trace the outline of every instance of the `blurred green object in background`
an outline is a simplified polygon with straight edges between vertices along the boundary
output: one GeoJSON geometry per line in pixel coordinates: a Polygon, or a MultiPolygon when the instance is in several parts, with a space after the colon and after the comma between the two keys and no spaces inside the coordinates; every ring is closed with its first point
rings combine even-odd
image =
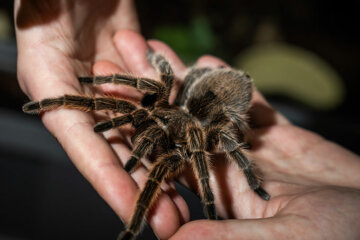
{"type": "Polygon", "coordinates": [[[8,16],[7,12],[1,9],[0,10],[0,40],[10,40],[12,36],[11,34],[12,34],[11,30],[12,28],[10,20],[10,16],[8,16]]]}
{"type": "Polygon", "coordinates": [[[247,49],[238,56],[234,62],[235,67],[242,69],[250,74],[254,80],[255,84],[260,91],[266,95],[276,95],[285,96],[293,99],[319,110],[329,110],[334,108],[342,102],[344,97],[344,88],[342,79],[332,67],[316,55],[304,49],[283,43],[268,43],[256,45],[247,49]]]}
{"type": "Polygon", "coordinates": [[[199,16],[200,17],[193,18],[188,25],[163,25],[155,28],[153,35],[156,39],[163,41],[169,45],[175,52],[179,54],[180,58],[187,64],[194,63],[198,57],[204,54],[208,54],[213,52],[216,46],[217,41],[208,21],[206,18],[199,16]]]}

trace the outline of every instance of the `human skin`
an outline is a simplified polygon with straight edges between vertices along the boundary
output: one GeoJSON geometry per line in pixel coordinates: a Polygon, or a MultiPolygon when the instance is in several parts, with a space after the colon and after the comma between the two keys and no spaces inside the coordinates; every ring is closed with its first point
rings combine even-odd
{"type": "MultiPolygon", "coordinates": [[[[273,197],[268,203],[262,200],[250,191],[240,169],[230,165],[220,156],[213,159],[213,174],[211,184],[215,194],[217,211],[223,219],[258,219],[256,220],[196,221],[180,226],[189,220],[189,212],[184,200],[175,192],[171,181],[162,186],[163,191],[149,215],[150,224],[159,238],[168,239],[215,239],[264,239],[264,236],[275,239],[287,238],[298,231],[295,236],[307,239],[305,234],[320,234],[308,236],[314,239],[340,239],[338,233],[351,239],[358,237],[356,230],[359,222],[359,191],[360,186],[358,173],[360,169],[359,157],[335,144],[329,142],[317,135],[291,125],[283,116],[271,108],[256,90],[250,112],[253,129],[249,141],[253,147],[250,153],[264,175],[264,187],[273,197]]],[[[126,30],[120,31],[114,36],[115,32],[123,28],[138,30],[138,25],[132,1],[123,1],[110,7],[89,4],[96,1],[79,1],[74,4],[69,1],[59,1],[51,8],[46,8],[45,1],[31,1],[38,3],[40,8],[32,9],[26,6],[26,1],[15,1],[15,18],[17,27],[16,31],[19,51],[18,69],[19,83],[25,93],[34,100],[66,94],[84,94],[85,89],[81,87],[77,81],[78,76],[94,74],[99,75],[130,72],[137,75],[156,78],[155,72],[145,59],[145,51],[149,46],[156,51],[163,53],[170,61],[178,78],[183,79],[187,68],[167,46],[157,41],[146,41],[136,32],[126,30]],[[58,11],[36,11],[40,9],[58,9],[58,11]]],[[[42,120],[51,133],[56,137],[76,166],[118,215],[127,222],[131,216],[138,192],[146,180],[147,166],[143,165],[130,176],[121,168],[130,155],[128,139],[130,129],[113,130],[101,135],[93,132],[93,126],[98,118],[110,117],[89,114],[74,110],[59,109],[42,114],[42,120]]],[[[97,89],[118,96],[139,99],[139,93],[128,88],[116,86],[103,86],[97,89]]],[[[208,56],[199,59],[198,66],[217,66],[226,64],[215,58],[208,56]]],[[[196,191],[196,185],[191,176],[180,175],[178,179],[185,185],[196,191]]],[[[176,87],[172,93],[172,100],[176,94],[176,87]]]]}
{"type": "MultiPolygon", "coordinates": [[[[18,77],[20,86],[30,99],[35,100],[68,94],[92,94],[91,89],[85,89],[79,83],[76,77],[97,74],[104,74],[102,66],[121,68],[125,65],[113,42],[114,33],[121,29],[128,29],[139,32],[139,25],[133,0],[109,0],[105,1],[91,0],[16,0],[14,11],[18,52],[18,77]]],[[[138,192],[138,186],[142,184],[146,178],[145,169],[140,169],[131,177],[122,169],[122,162],[129,157],[129,149],[114,138],[121,139],[121,133],[108,133],[105,137],[94,132],[95,117],[107,117],[66,109],[58,109],[40,115],[44,124],[59,142],[77,168],[118,215],[126,221],[130,218],[132,211],[131,207],[134,203],[138,192]]],[[[175,232],[182,222],[189,218],[186,204],[178,194],[174,193],[170,197],[166,195],[160,197],[156,213],[149,223],[161,238],[167,238],[175,232]],[[181,211],[177,209],[186,209],[181,211]]],[[[109,86],[104,86],[103,90],[110,94],[132,97],[139,96],[137,92],[130,93],[124,88],[120,89],[109,86]]],[[[175,187],[169,185],[168,192],[175,187]]]]}
{"type": "MultiPolygon", "coordinates": [[[[258,91],[254,88],[252,106],[249,112],[252,128],[248,140],[252,147],[250,154],[263,174],[264,182],[264,187],[272,196],[271,201],[264,201],[250,190],[240,169],[224,160],[221,154],[212,158],[213,173],[211,184],[215,194],[217,212],[223,218],[232,220],[215,221],[203,220],[190,222],[183,225],[170,239],[349,239],[358,239],[360,235],[360,178],[358,173],[360,169],[360,160],[359,156],[316,134],[293,125],[283,116],[270,106],[258,91]]],[[[147,47],[163,54],[171,63],[180,83],[186,73],[186,68],[174,52],[161,42],[155,41],[147,41],[137,34],[127,31],[120,31],[115,37],[115,45],[122,56],[128,56],[125,61],[128,70],[135,74],[151,71],[152,67],[146,62],[145,51],[147,47]]],[[[197,61],[196,65],[200,67],[210,67],[229,66],[219,59],[209,56],[204,56],[197,61]]],[[[177,178],[185,185],[195,190],[193,179],[181,175],[177,178]]],[[[171,96],[177,95],[175,89],[171,96]]]]}

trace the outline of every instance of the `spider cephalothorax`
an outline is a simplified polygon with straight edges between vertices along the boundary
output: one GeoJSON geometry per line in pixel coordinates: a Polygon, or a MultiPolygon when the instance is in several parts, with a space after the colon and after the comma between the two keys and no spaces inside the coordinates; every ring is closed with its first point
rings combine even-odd
{"type": "Polygon", "coordinates": [[[23,111],[27,113],[36,113],[62,106],[70,108],[75,108],[87,111],[92,110],[110,110],[123,114],[108,121],[98,123],[94,128],[95,132],[101,132],[127,124],[131,124],[135,129],[133,140],[134,145],[131,157],[124,166],[125,170],[130,173],[135,170],[143,157],[156,149],[156,156],[144,188],[137,201],[135,210],[131,220],[125,231],[120,234],[118,239],[133,239],[140,230],[149,209],[160,191],[160,184],[163,180],[180,172],[186,161],[191,164],[199,183],[199,187],[205,211],[209,219],[217,219],[215,208],[214,197],[209,182],[209,153],[217,149],[222,149],[230,160],[235,161],[244,173],[251,189],[257,193],[263,200],[269,200],[270,196],[260,185],[260,179],[253,173],[252,165],[245,155],[243,147],[244,135],[247,129],[246,113],[250,107],[252,92],[252,81],[247,73],[226,68],[192,68],[188,73],[174,105],[170,105],[168,101],[174,78],[174,74],[170,65],[162,56],[149,50],[147,54],[148,59],[160,74],[161,81],[124,75],[80,77],[79,82],[86,84],[102,84],[109,83],[127,85],[146,92],[141,103],[143,107],[138,107],[129,101],[111,97],[102,97],[98,98],[72,95],[66,95],[56,98],[44,99],[38,102],[29,102],[23,106],[23,111]]]}

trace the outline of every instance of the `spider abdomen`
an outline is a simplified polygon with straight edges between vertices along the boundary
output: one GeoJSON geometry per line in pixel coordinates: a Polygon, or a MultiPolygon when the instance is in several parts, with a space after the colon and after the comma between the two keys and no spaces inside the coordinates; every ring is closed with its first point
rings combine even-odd
{"type": "Polygon", "coordinates": [[[229,69],[212,69],[214,70],[208,71],[195,81],[191,82],[191,86],[187,86],[188,93],[182,93],[187,95],[183,107],[189,111],[190,113],[201,121],[208,121],[217,113],[222,112],[231,116],[235,112],[237,115],[246,113],[250,105],[252,94],[252,81],[248,74],[241,71],[237,71],[229,69]]]}

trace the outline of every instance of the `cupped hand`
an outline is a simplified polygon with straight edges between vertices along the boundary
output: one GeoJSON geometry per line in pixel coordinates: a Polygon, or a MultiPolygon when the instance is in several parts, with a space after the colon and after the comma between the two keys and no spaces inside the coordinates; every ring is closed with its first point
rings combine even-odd
{"type": "MultiPolygon", "coordinates": [[[[360,217],[360,179],[358,173],[360,169],[360,160],[358,156],[316,134],[292,125],[287,119],[271,107],[256,89],[254,89],[252,107],[249,111],[252,128],[248,134],[248,140],[251,145],[250,156],[256,163],[264,178],[263,186],[272,196],[271,201],[264,201],[250,190],[241,170],[234,164],[230,163],[220,154],[213,155],[211,185],[215,195],[217,211],[222,218],[231,220],[214,221],[204,220],[187,223],[170,239],[334,239],[357,239],[360,235],[359,227],[360,217]]],[[[135,33],[123,31],[116,34],[115,43],[122,56],[127,56],[124,60],[128,70],[132,73],[154,77],[152,68],[146,61],[144,50],[149,47],[165,56],[170,62],[177,77],[177,86],[179,86],[187,70],[185,66],[171,49],[159,41],[150,41],[146,44],[143,38],[135,33]]],[[[223,61],[210,56],[204,56],[197,61],[196,66],[201,67],[212,67],[227,66],[223,61]]],[[[177,177],[181,183],[196,191],[196,183],[192,177],[184,173],[177,177]]],[[[171,95],[176,96],[176,87],[171,95]]]]}
{"type": "MultiPolygon", "coordinates": [[[[93,89],[85,88],[79,84],[77,78],[81,76],[110,74],[127,71],[126,66],[115,46],[113,40],[115,32],[121,29],[130,29],[139,32],[139,26],[133,0],[111,0],[107,1],[87,0],[72,1],[68,0],[16,0],[15,7],[16,36],[18,47],[18,73],[19,83],[23,91],[33,100],[37,101],[44,98],[57,97],[66,94],[93,94],[93,89]]],[[[55,136],[76,166],[117,214],[126,221],[131,217],[133,204],[135,204],[138,191],[138,186],[143,184],[146,178],[146,168],[141,168],[131,177],[123,170],[122,164],[130,155],[126,137],[115,131],[106,132],[105,136],[93,132],[95,117],[99,116],[74,110],[64,109],[57,109],[42,114],[42,120],[51,133],[55,136]]],[[[156,207],[152,213],[152,217],[150,223],[160,238],[167,238],[175,232],[181,223],[189,218],[186,204],[180,196],[175,194],[161,196],[156,207]]],[[[127,88],[115,88],[111,86],[105,86],[101,89],[110,94],[128,97],[138,97],[138,93],[127,88]]],[[[164,186],[165,191],[174,192],[172,184],[164,186]]]]}

